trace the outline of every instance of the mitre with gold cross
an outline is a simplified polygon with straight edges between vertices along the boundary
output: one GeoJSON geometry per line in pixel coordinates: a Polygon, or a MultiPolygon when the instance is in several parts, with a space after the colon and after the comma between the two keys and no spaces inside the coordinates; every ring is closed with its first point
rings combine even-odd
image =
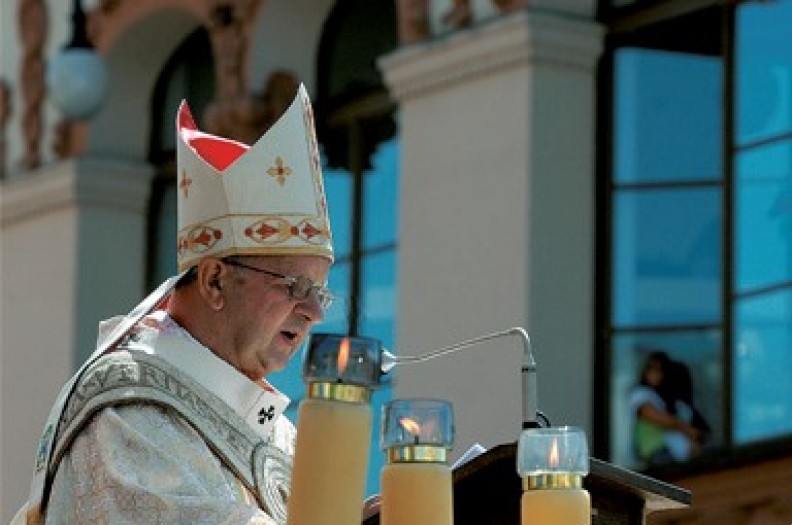
{"type": "Polygon", "coordinates": [[[318,255],[333,259],[330,227],[311,106],[305,87],[301,85],[292,104],[264,135],[252,146],[198,131],[186,102],[182,102],[177,115],[178,232],[177,240],[179,272],[184,271],[206,256],[221,257],[233,255],[318,255]]]}

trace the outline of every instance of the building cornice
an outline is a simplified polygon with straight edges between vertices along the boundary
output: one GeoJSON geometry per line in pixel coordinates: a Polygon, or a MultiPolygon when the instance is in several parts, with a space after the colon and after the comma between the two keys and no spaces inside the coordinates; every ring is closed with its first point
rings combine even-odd
{"type": "Polygon", "coordinates": [[[381,58],[378,65],[383,72],[392,97],[399,101],[419,96],[423,93],[462,82],[477,76],[491,74],[495,71],[533,65],[547,65],[558,68],[571,68],[589,72],[593,69],[602,51],[604,31],[601,25],[587,18],[542,10],[525,9],[467,29],[457,31],[442,38],[409,45],[381,58]]]}
{"type": "Polygon", "coordinates": [[[138,214],[143,212],[147,206],[152,168],[146,163],[89,157],[81,157],[47,165],[28,173],[26,177],[3,181],[0,185],[0,220],[3,227],[67,208],[87,208],[91,207],[110,208],[138,214]]]}

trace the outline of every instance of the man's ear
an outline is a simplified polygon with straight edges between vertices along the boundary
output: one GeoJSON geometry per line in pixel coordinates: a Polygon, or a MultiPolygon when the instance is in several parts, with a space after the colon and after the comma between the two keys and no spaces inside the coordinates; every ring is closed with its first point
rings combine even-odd
{"type": "Polygon", "coordinates": [[[197,267],[197,283],[200,295],[212,310],[218,311],[222,309],[225,302],[225,298],[223,292],[223,282],[227,274],[227,267],[220,260],[210,257],[206,257],[200,261],[197,267]]]}

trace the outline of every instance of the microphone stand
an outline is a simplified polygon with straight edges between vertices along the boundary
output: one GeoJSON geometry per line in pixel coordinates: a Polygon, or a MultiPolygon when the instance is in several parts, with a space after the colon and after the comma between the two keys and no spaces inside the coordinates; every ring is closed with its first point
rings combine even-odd
{"type": "Polygon", "coordinates": [[[397,356],[384,349],[381,368],[382,373],[388,373],[396,366],[419,363],[426,361],[495,339],[508,336],[517,336],[521,338],[523,345],[523,360],[521,369],[522,379],[523,411],[523,428],[533,428],[540,427],[538,418],[547,419],[538,411],[537,394],[537,368],[530,339],[526,331],[520,327],[513,327],[506,330],[491,333],[473,338],[444,347],[422,355],[401,355],[397,356]]]}

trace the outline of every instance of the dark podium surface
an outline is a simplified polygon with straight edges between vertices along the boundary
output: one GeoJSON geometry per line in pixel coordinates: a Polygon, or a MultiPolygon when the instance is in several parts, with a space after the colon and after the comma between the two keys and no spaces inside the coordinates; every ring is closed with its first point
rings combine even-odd
{"type": "MultiPolygon", "coordinates": [[[[498,445],[458,468],[453,472],[454,518],[455,525],[520,525],[520,499],[522,495],[522,482],[516,471],[517,444],[498,445]]],[[[684,508],[691,503],[691,495],[689,491],[591,457],[590,462],[590,473],[584,480],[584,487],[590,492],[592,503],[592,525],[642,525],[647,514],[657,511],[684,508]]],[[[379,515],[374,515],[364,521],[363,525],[374,525],[379,523],[379,515]]]]}

